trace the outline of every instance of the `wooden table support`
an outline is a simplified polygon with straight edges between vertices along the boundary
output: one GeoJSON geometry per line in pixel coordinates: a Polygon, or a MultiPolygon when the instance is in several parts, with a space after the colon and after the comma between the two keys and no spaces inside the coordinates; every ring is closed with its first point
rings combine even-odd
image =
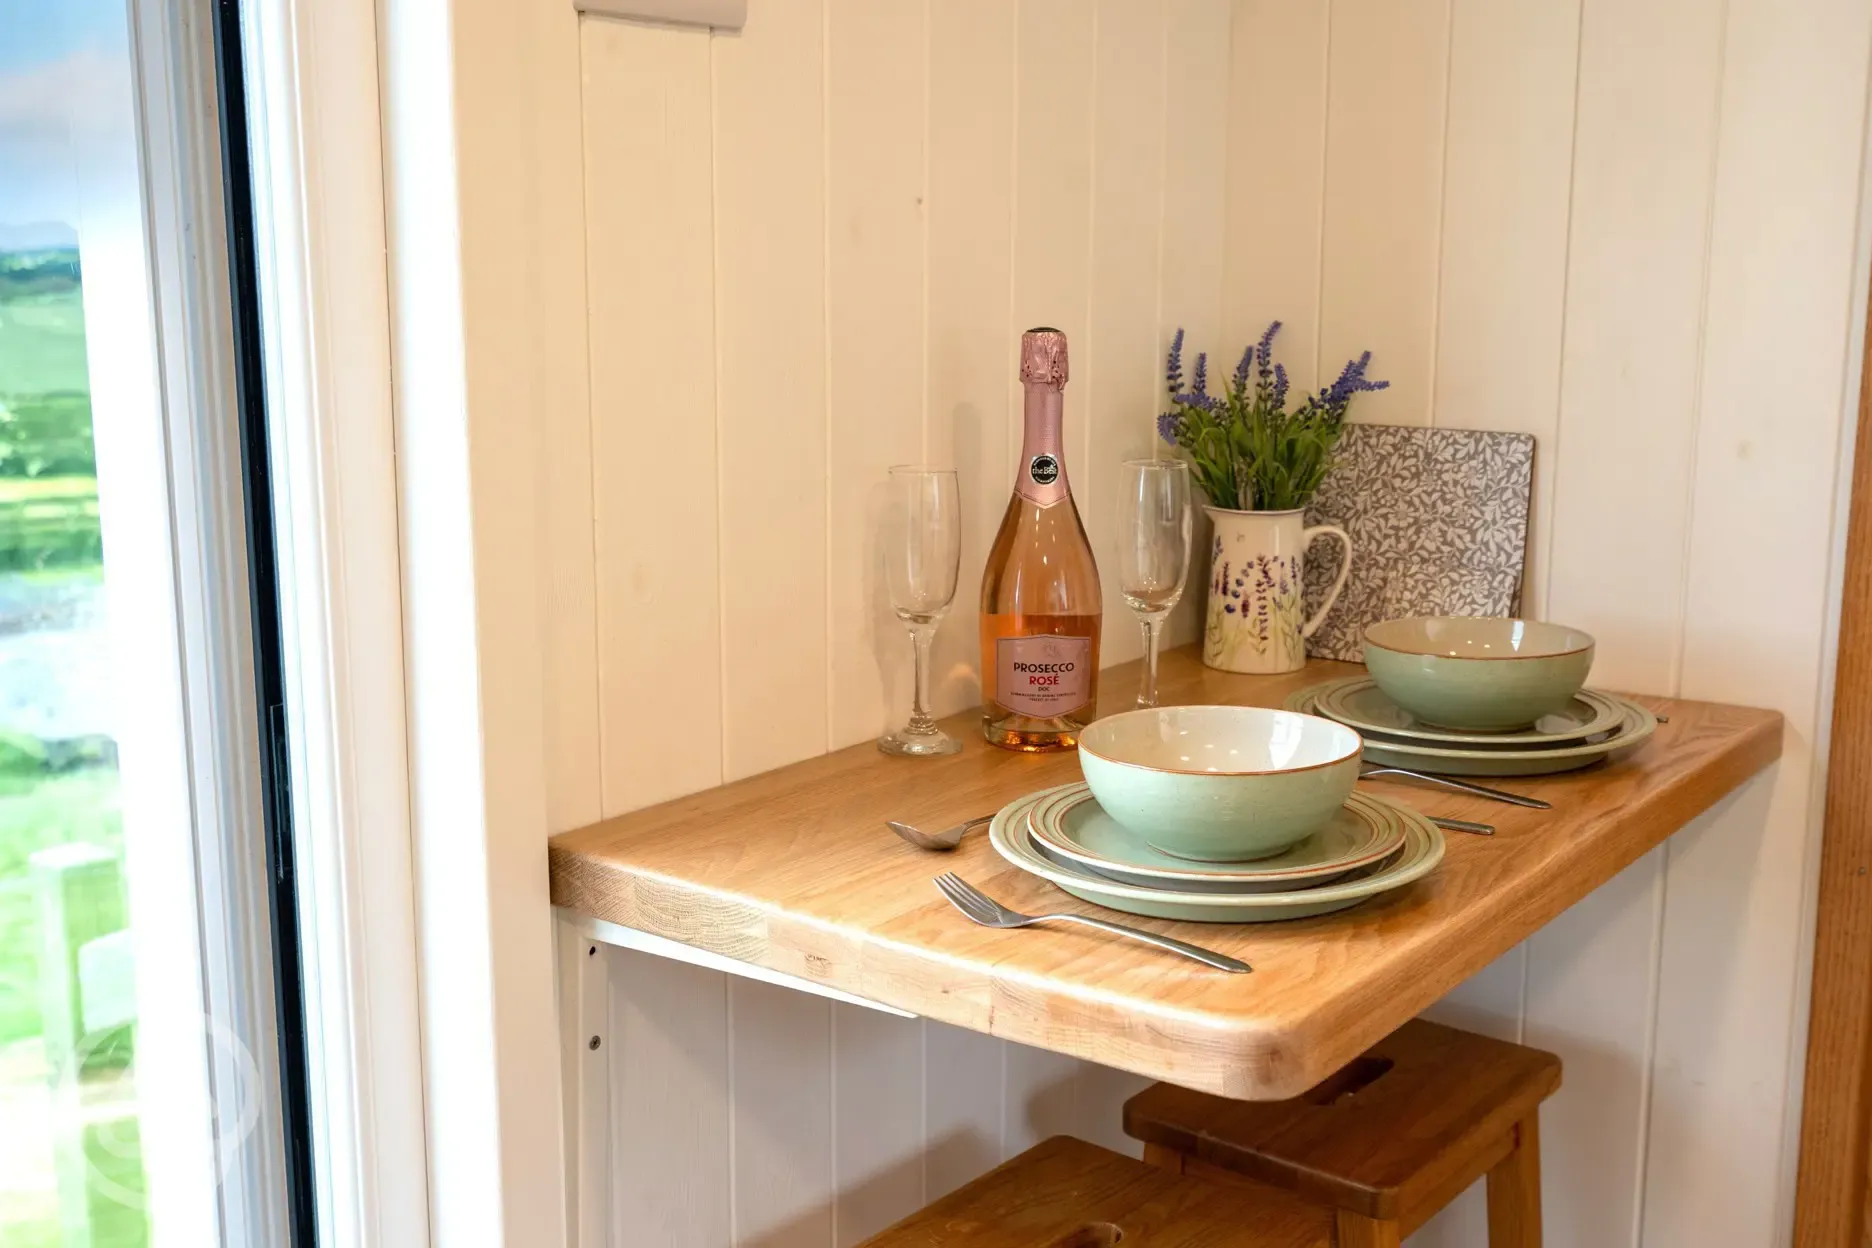
{"type": "MultiPolygon", "coordinates": [[[[1543,813],[1392,781],[1362,783],[1431,814],[1495,823],[1495,837],[1448,834],[1448,852],[1437,872],[1413,885],[1338,915],[1272,924],[1214,925],[1139,919],[1135,922],[1245,958],[1256,973],[1231,977],[1077,929],[988,930],[969,925],[933,889],[931,877],[950,868],[1010,907],[1098,911],[1002,861],[979,832],[948,856],[912,849],[883,828],[892,817],[938,827],[994,810],[1024,793],[1080,777],[1075,755],[1014,755],[981,742],[973,713],[954,717],[944,726],[967,743],[962,753],[938,759],[892,759],[865,743],[555,837],[550,848],[554,904],[745,968],[1183,1085],[1240,1099],[1284,1099],[1316,1084],[1583,897],[1774,760],[1781,750],[1781,716],[1770,711],[1646,697],[1670,722],[1628,759],[1582,772],[1506,783],[1554,803],[1543,813]]],[[[1188,648],[1164,655],[1159,683],[1164,702],[1278,705],[1295,688],[1362,669],[1318,660],[1287,676],[1251,677],[1208,670],[1188,648]]],[[[1134,663],[1104,673],[1104,712],[1126,709],[1138,675],[1134,663]]]]}

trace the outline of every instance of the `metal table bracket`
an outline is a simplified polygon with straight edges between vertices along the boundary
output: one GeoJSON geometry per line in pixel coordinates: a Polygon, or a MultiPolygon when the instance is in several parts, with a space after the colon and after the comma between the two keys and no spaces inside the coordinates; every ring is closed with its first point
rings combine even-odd
{"type": "Polygon", "coordinates": [[[581,935],[604,944],[637,951],[780,986],[904,1018],[917,1018],[915,1014],[800,977],[747,963],[663,937],[561,908],[560,912],[581,935]]]}

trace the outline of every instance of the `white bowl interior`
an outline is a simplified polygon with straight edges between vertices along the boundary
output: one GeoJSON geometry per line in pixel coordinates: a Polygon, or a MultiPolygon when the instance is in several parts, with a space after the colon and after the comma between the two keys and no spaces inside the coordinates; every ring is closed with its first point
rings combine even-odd
{"type": "Polygon", "coordinates": [[[1581,630],[1553,623],[1507,618],[1467,617],[1420,617],[1386,621],[1368,626],[1364,637],[1371,645],[1401,653],[1477,659],[1504,659],[1559,656],[1593,647],[1595,639],[1581,630]]]}
{"type": "Polygon", "coordinates": [[[1361,740],[1353,730],[1321,717],[1257,707],[1190,706],[1135,710],[1098,720],[1081,732],[1080,749],[1110,761],[1164,771],[1221,775],[1264,774],[1300,770],[1341,761],[1358,752],[1361,740]]]}

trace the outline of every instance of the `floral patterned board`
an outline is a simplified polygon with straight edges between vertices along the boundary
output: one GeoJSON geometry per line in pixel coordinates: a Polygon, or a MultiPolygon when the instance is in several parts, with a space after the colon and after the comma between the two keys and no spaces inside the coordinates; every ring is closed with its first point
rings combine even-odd
{"type": "MultiPolygon", "coordinates": [[[[1514,615],[1518,609],[1527,542],[1535,438],[1526,434],[1351,423],[1340,441],[1337,462],[1307,510],[1307,524],[1340,523],[1353,541],[1353,568],[1340,598],[1307,645],[1311,656],[1361,662],[1363,628],[1377,621],[1415,615],[1514,615]]],[[[1322,598],[1338,571],[1338,544],[1320,541],[1309,552],[1304,571],[1308,611],[1322,598]]]]}

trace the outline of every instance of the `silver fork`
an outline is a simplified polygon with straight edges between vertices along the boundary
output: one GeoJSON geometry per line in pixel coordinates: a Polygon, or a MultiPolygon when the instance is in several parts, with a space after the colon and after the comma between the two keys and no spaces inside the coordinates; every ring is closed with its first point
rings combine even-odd
{"type": "Polygon", "coordinates": [[[1144,930],[1079,914],[1065,913],[1029,916],[1008,909],[965,882],[952,872],[946,872],[933,880],[939,890],[965,917],[982,926],[1004,929],[1019,928],[1050,921],[1078,923],[1113,934],[1125,936],[1193,959],[1217,969],[1234,973],[1244,973],[1253,970],[1246,962],[1191,944],[1144,930]]]}

